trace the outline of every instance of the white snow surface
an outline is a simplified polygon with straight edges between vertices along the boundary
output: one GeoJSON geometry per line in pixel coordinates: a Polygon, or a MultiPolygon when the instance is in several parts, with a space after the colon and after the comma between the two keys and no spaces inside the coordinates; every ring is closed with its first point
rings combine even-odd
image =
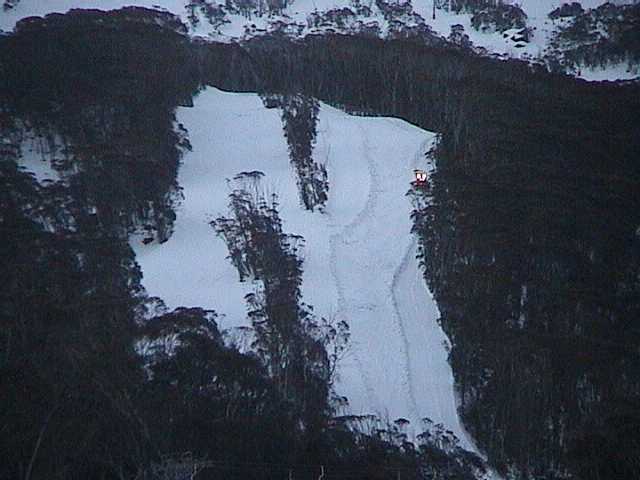
{"type": "MultiPolygon", "coordinates": [[[[468,13],[456,13],[437,9],[435,21],[432,17],[432,5],[431,0],[413,0],[414,10],[425,18],[433,29],[442,36],[448,36],[452,25],[459,24],[463,26],[465,32],[476,47],[484,47],[489,53],[510,58],[515,58],[525,60],[533,60],[542,56],[549,45],[553,32],[562,20],[554,21],[549,18],[548,14],[563,4],[575,1],[573,0],[505,0],[504,3],[519,5],[527,16],[526,25],[534,30],[531,42],[514,42],[511,37],[516,32],[482,32],[473,28],[471,24],[472,15],[468,13]]],[[[589,70],[582,70],[578,72],[573,72],[576,76],[589,80],[625,80],[638,77],[638,72],[629,72],[625,66],[613,65],[591,75],[589,70]]],[[[608,1],[605,0],[578,0],[585,10],[596,8],[608,1]]],[[[638,0],[608,0],[615,5],[632,4],[638,0]]]]}
{"type": "Polygon", "coordinates": [[[59,181],[62,179],[60,173],[53,168],[52,164],[55,160],[55,147],[52,147],[47,139],[33,134],[26,134],[20,145],[20,156],[18,163],[21,169],[31,173],[34,177],[36,181],[42,185],[45,184],[59,181]]]}
{"type": "MultiPolygon", "coordinates": [[[[292,0],[282,15],[243,16],[238,14],[227,14],[228,23],[215,28],[199,13],[200,22],[195,26],[189,23],[186,6],[189,0],[21,0],[16,7],[5,12],[0,10],[0,30],[11,31],[18,20],[31,16],[41,16],[51,12],[64,13],[73,8],[97,9],[108,10],[121,8],[125,6],[138,6],[168,11],[178,15],[189,28],[191,35],[225,42],[242,40],[281,27],[292,36],[299,36],[326,31],[356,30],[361,27],[352,25],[354,21],[363,24],[377,23],[380,28],[380,36],[386,36],[390,24],[372,0],[361,0],[361,4],[372,8],[373,15],[366,17],[359,16],[343,28],[333,25],[321,27],[309,27],[308,20],[310,15],[338,8],[354,8],[354,0],[292,0]]],[[[519,4],[527,16],[527,25],[533,28],[533,37],[529,43],[519,42],[513,39],[514,32],[479,32],[471,26],[471,14],[464,13],[458,14],[441,9],[436,9],[436,19],[432,18],[432,0],[392,0],[388,3],[410,3],[414,9],[437,34],[446,37],[450,34],[452,25],[461,24],[475,47],[483,47],[490,54],[506,58],[515,58],[532,61],[540,57],[548,47],[551,36],[557,24],[547,17],[551,11],[569,0],[505,0],[505,3],[519,4]]],[[[585,69],[573,73],[588,80],[606,80],[638,78],[637,68],[632,72],[620,65],[613,65],[601,71],[592,72],[585,69]]],[[[607,0],[580,0],[585,10],[603,5],[607,0]]],[[[416,19],[410,16],[406,16],[401,19],[408,25],[415,25],[416,19]]],[[[614,0],[614,4],[631,4],[639,0],[614,0]]],[[[209,4],[224,4],[224,0],[210,0],[209,4]]]]}
{"type": "Polygon", "coordinates": [[[412,423],[407,433],[414,435],[422,431],[421,419],[426,416],[456,433],[465,449],[475,449],[458,419],[451,370],[447,360],[446,337],[438,325],[439,311],[423,279],[416,258],[416,241],[412,235],[408,191],[415,167],[430,169],[424,156],[435,135],[398,119],[353,116],[321,103],[314,159],[326,165],[330,184],[326,213],[304,211],[299,202],[294,170],[290,164],[279,109],[266,109],[257,94],[228,93],[211,87],[196,97],[193,108],[178,108],[178,120],[187,128],[194,151],[186,153],[177,178],[185,194],[175,222],[175,233],[164,244],[143,245],[139,236],[132,239],[148,293],[163,298],[169,308],[197,306],[214,309],[223,316],[219,320],[220,329],[249,326],[243,296],[255,288],[250,282],[240,283],[237,271],[229,264],[226,246],[207,223],[216,216],[227,215],[229,187],[226,181],[242,171],[258,170],[266,173],[261,182],[266,191],[278,194],[284,231],[305,237],[302,293],[304,302],[312,305],[316,315],[348,321],[352,337],[350,350],[340,365],[336,392],[349,398],[351,414],[376,414],[388,419],[406,418],[412,423]]]}
{"type": "Polygon", "coordinates": [[[604,68],[598,67],[582,67],[576,74],[576,76],[588,81],[606,81],[629,80],[633,80],[639,78],[639,73],[637,68],[631,68],[626,64],[613,64],[604,68]]]}

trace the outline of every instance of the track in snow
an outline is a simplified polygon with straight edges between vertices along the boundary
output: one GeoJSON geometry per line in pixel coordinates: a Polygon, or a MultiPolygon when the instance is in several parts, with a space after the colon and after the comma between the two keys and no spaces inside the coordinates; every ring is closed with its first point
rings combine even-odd
{"type": "MultiPolygon", "coordinates": [[[[367,155],[369,184],[367,197],[365,205],[352,221],[345,226],[337,233],[331,235],[329,240],[330,248],[330,266],[332,278],[336,288],[338,309],[337,313],[340,320],[349,323],[349,319],[345,313],[346,308],[345,291],[344,285],[337,272],[337,244],[348,244],[348,236],[370,213],[376,200],[375,193],[375,184],[377,180],[377,176],[375,166],[367,155]]],[[[354,358],[368,398],[368,402],[373,405],[378,404],[372,385],[372,381],[364,368],[358,352],[353,350],[352,354],[354,358]]]]}
{"type": "MultiPolygon", "coordinates": [[[[368,178],[366,202],[356,216],[337,233],[331,236],[331,270],[338,294],[338,309],[340,317],[348,322],[354,331],[353,356],[366,390],[370,407],[380,416],[409,417],[417,434],[422,413],[414,389],[414,369],[424,367],[413,363],[410,354],[410,342],[406,333],[404,317],[398,304],[395,292],[400,275],[411,260],[413,240],[410,236],[410,206],[404,197],[413,166],[421,165],[421,160],[433,137],[422,139],[417,150],[406,155],[407,161],[395,155],[380,163],[385,175],[379,174],[380,153],[390,153],[379,142],[379,137],[375,137],[376,149],[370,145],[370,135],[360,122],[358,128],[361,137],[363,162],[368,178]],[[377,396],[372,389],[372,378],[379,379],[375,372],[379,362],[387,362],[388,375],[394,384],[394,395],[384,392],[377,396]],[[353,273],[366,277],[363,283],[378,284],[380,294],[363,300],[354,283],[353,273]],[[377,248],[366,248],[371,244],[385,238],[393,238],[393,249],[377,248]],[[337,267],[338,260],[350,266],[348,274],[342,279],[337,267]],[[386,266],[374,273],[366,268],[367,263],[373,267],[381,259],[386,260],[386,266]],[[359,335],[366,323],[377,329],[372,335],[359,335]],[[350,302],[345,299],[345,284],[352,289],[350,302]],[[392,355],[384,355],[386,345],[393,345],[392,355]],[[364,355],[377,357],[363,365],[362,359],[364,355]],[[400,256],[400,261],[394,269],[392,259],[400,256]],[[353,251],[365,253],[354,259],[353,251]],[[405,234],[407,243],[402,247],[405,234]],[[406,217],[397,222],[399,216],[406,217]],[[395,228],[387,229],[388,224],[395,228]],[[366,315],[360,315],[364,309],[366,315]],[[402,393],[395,391],[399,387],[402,393]]],[[[394,129],[399,127],[398,122],[392,122],[394,129]]],[[[408,131],[416,134],[409,126],[408,131]]]]}
{"type": "MultiPolygon", "coordinates": [[[[448,360],[449,341],[438,323],[439,313],[431,294],[428,290],[417,260],[418,246],[418,237],[412,236],[402,260],[394,273],[391,289],[391,297],[394,305],[394,309],[406,347],[406,362],[411,389],[411,394],[420,396],[418,411],[428,416],[437,423],[441,422],[459,438],[462,448],[478,453],[477,446],[460,421],[457,414],[457,404],[452,372],[448,360]],[[416,342],[409,342],[407,330],[411,330],[411,338],[431,338],[426,355],[416,350],[416,342]],[[416,367],[413,357],[428,361],[416,367]],[[419,372],[415,376],[412,372],[419,372]]],[[[431,175],[435,168],[432,159],[424,159],[435,139],[430,138],[423,142],[413,158],[410,167],[424,169],[431,175]]],[[[489,478],[500,478],[495,472],[489,471],[489,478]]]]}
{"type": "Polygon", "coordinates": [[[407,250],[400,264],[394,273],[390,288],[390,296],[393,306],[394,317],[399,333],[403,343],[403,354],[405,366],[405,381],[407,392],[409,396],[412,410],[412,415],[416,418],[420,418],[418,406],[413,386],[414,382],[412,371],[413,367],[410,355],[409,354],[410,346],[404,324],[404,320],[397,300],[396,291],[400,277],[407,267],[412,258],[414,251],[413,245],[416,245],[414,240],[411,245],[407,250]]]}
{"type": "MultiPolygon", "coordinates": [[[[383,135],[376,135],[376,128],[365,129],[361,123],[359,129],[362,145],[361,169],[366,167],[366,200],[357,214],[338,232],[331,236],[331,270],[338,294],[339,315],[352,327],[355,364],[366,388],[370,412],[392,419],[402,417],[411,420],[410,434],[420,433],[425,416],[455,433],[464,449],[476,450],[458,419],[452,372],[448,362],[447,340],[438,323],[439,313],[420,271],[416,257],[418,240],[411,235],[411,204],[405,196],[415,167],[433,170],[424,158],[435,137],[422,134],[419,142],[409,154],[406,148],[397,153],[387,145],[383,135]],[[372,272],[369,267],[378,267],[372,272]]],[[[410,126],[404,124],[408,132],[416,133],[410,126]]],[[[395,130],[401,126],[391,121],[395,130]]]]}
{"type": "MultiPolygon", "coordinates": [[[[390,287],[390,296],[393,306],[393,311],[398,330],[403,342],[403,354],[405,365],[405,381],[408,395],[409,395],[413,414],[415,418],[421,418],[414,390],[414,381],[413,376],[414,366],[410,354],[410,344],[405,327],[405,322],[398,303],[396,292],[401,276],[406,270],[411,261],[416,261],[416,248],[417,242],[416,238],[412,238],[404,254],[400,263],[393,274],[392,281],[390,287]]],[[[424,162],[423,158],[432,144],[433,138],[428,138],[423,141],[413,157],[412,162],[409,166],[409,170],[420,167],[424,162]]]]}

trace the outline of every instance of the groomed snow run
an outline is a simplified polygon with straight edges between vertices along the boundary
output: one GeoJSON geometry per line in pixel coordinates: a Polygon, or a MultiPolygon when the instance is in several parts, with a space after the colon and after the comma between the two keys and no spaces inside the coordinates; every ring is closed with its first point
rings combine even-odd
{"type": "Polygon", "coordinates": [[[193,150],[185,155],[178,178],[184,194],[172,237],[163,244],[142,245],[141,236],[131,239],[144,275],[143,282],[149,294],[161,297],[170,308],[199,306],[214,309],[224,316],[219,319],[221,329],[248,326],[244,296],[254,287],[249,283],[239,283],[238,275],[227,258],[227,248],[207,223],[214,217],[227,213],[229,188],[227,180],[242,171],[258,170],[265,173],[262,184],[266,191],[278,193],[284,231],[305,236],[303,300],[314,307],[316,315],[348,321],[351,332],[351,349],[339,367],[338,393],[349,398],[351,414],[373,413],[389,419],[405,418],[411,421],[410,435],[422,432],[420,418],[427,417],[453,431],[467,450],[473,448],[457,417],[451,369],[447,361],[446,339],[437,322],[439,313],[417,266],[415,239],[411,236],[410,201],[405,195],[410,186],[414,167],[430,168],[424,156],[435,135],[398,119],[355,117],[321,103],[314,159],[327,165],[330,187],[326,213],[312,213],[300,207],[294,171],[290,164],[279,109],[266,109],[258,95],[228,93],[209,87],[197,97],[192,108],[179,108],[178,119],[188,130],[193,150]]]}

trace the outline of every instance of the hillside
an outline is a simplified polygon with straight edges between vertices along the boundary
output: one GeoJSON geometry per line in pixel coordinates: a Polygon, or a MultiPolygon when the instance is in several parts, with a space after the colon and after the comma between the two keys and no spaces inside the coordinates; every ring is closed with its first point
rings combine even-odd
{"type": "Polygon", "coordinates": [[[240,41],[205,42],[171,13],[139,8],[110,11],[77,11],[19,23],[14,33],[0,36],[1,82],[0,259],[5,287],[1,293],[0,418],[2,425],[0,478],[240,478],[483,479],[596,479],[637,477],[640,386],[637,317],[640,307],[638,82],[585,82],[544,66],[499,58],[439,39],[426,30],[395,38],[325,32],[321,35],[252,34],[240,41]],[[411,184],[415,167],[428,171],[428,185],[417,188],[411,184]]]}
{"type": "Polygon", "coordinates": [[[233,0],[224,2],[213,0],[116,0],[79,2],[72,0],[6,0],[0,22],[0,30],[11,31],[19,20],[33,16],[43,16],[50,13],[64,13],[75,8],[108,10],[131,6],[156,9],[178,15],[193,36],[221,42],[236,42],[263,35],[276,33],[296,38],[319,34],[342,33],[388,38],[414,37],[428,45],[445,41],[485,56],[518,59],[539,64],[589,80],[625,80],[638,78],[640,60],[637,43],[632,39],[639,36],[640,7],[636,0],[582,0],[574,8],[560,9],[565,2],[558,0],[495,1],[491,0],[380,0],[364,2],[357,0],[301,0],[274,2],[233,0]]]}

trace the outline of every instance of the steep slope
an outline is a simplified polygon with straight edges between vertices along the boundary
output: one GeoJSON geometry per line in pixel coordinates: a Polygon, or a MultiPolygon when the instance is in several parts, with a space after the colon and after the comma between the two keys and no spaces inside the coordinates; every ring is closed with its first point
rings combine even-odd
{"type": "Polygon", "coordinates": [[[349,322],[353,345],[340,367],[337,391],[349,397],[351,414],[375,413],[393,420],[400,417],[410,419],[413,435],[422,431],[421,418],[428,417],[456,434],[465,448],[472,449],[457,418],[451,370],[446,360],[445,338],[437,323],[438,311],[419,274],[415,257],[415,243],[411,238],[410,204],[405,196],[414,166],[424,163],[423,155],[434,135],[395,119],[352,117],[324,104],[320,108],[315,158],[327,167],[331,189],[325,215],[301,209],[297,196],[295,179],[288,158],[278,109],[266,109],[257,94],[233,94],[210,88],[197,97],[194,108],[180,108],[177,119],[188,129],[193,152],[186,155],[178,177],[185,198],[177,214],[174,234],[166,243],[143,245],[139,236],[132,241],[144,274],[143,283],[150,294],[162,297],[170,308],[181,305],[214,308],[224,316],[219,323],[226,330],[249,325],[242,307],[251,282],[242,283],[228,261],[226,248],[207,223],[212,217],[225,212],[228,192],[227,180],[242,171],[264,171],[263,188],[278,194],[285,229],[305,237],[304,299],[319,315],[349,322]]]}

